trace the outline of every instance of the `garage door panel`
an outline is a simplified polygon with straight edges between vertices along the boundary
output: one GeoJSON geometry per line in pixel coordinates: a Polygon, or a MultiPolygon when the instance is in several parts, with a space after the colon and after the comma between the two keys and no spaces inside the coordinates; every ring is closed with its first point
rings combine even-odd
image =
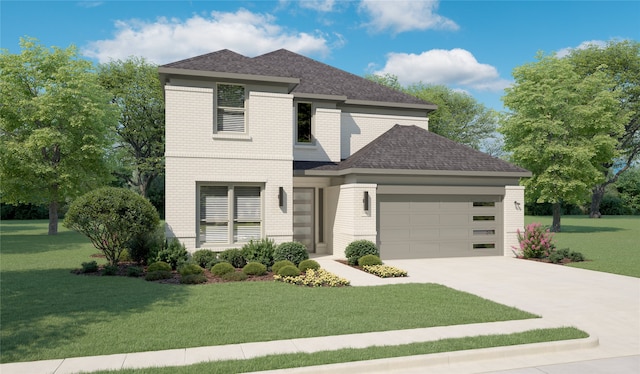
{"type": "Polygon", "coordinates": [[[501,241],[502,210],[500,202],[502,198],[498,196],[416,195],[384,195],[378,195],[378,212],[380,252],[382,259],[457,257],[498,255],[502,254],[501,241]],[[484,248],[492,245],[495,248],[484,248]]]}

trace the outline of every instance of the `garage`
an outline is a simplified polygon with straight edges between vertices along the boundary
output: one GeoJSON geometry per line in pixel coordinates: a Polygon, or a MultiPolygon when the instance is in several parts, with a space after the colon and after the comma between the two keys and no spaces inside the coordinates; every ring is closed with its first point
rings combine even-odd
{"type": "Polygon", "coordinates": [[[377,198],[378,226],[378,243],[382,259],[432,258],[455,257],[490,256],[503,254],[502,213],[502,195],[404,194],[379,194],[377,198]]]}

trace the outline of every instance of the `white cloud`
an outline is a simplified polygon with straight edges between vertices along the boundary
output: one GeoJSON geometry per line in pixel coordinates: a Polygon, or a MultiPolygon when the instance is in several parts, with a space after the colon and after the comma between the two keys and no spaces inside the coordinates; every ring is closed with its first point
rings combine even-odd
{"type": "Polygon", "coordinates": [[[394,33],[400,33],[405,31],[435,29],[456,30],[460,27],[453,21],[436,13],[440,1],[436,0],[383,1],[377,0],[362,0],[358,10],[369,15],[372,20],[364,25],[374,32],[380,32],[388,29],[394,33]]]}
{"type": "Polygon", "coordinates": [[[298,2],[300,7],[315,10],[321,12],[329,12],[333,11],[336,4],[336,0],[302,0],[298,2]]]}
{"type": "Polygon", "coordinates": [[[606,41],[598,40],[593,40],[589,41],[585,41],[581,43],[578,47],[568,47],[561,49],[560,50],[556,52],[556,56],[560,58],[564,57],[568,55],[574,50],[586,49],[587,48],[594,45],[600,48],[602,48],[606,47],[607,43],[606,41]]]}
{"type": "Polygon", "coordinates": [[[226,48],[245,55],[253,56],[283,48],[299,53],[308,54],[327,55],[329,51],[328,40],[322,35],[287,30],[275,23],[275,18],[268,14],[257,14],[241,8],[236,13],[212,12],[209,18],[197,15],[185,20],[174,18],[160,18],[153,22],[138,20],[116,21],[116,31],[112,39],[100,40],[89,43],[83,51],[83,54],[102,63],[114,59],[125,59],[132,55],[144,57],[155,63],[166,63],[226,48]]]}
{"type": "Polygon", "coordinates": [[[500,77],[496,68],[490,65],[479,63],[469,51],[462,49],[443,50],[435,49],[418,54],[398,53],[389,53],[384,67],[374,74],[392,74],[397,76],[400,83],[406,85],[418,83],[433,84],[441,84],[449,86],[455,86],[459,89],[470,89],[486,91],[500,91],[511,83],[500,77]]]}

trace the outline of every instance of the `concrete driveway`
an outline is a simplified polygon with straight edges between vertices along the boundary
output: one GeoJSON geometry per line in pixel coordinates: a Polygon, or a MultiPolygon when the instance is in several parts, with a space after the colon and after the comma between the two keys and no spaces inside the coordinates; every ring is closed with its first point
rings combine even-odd
{"type": "MultiPolygon", "coordinates": [[[[396,283],[413,282],[433,282],[477,295],[490,300],[541,315],[545,319],[553,319],[567,326],[574,326],[599,339],[599,347],[570,353],[547,353],[529,357],[520,364],[509,360],[488,360],[480,365],[476,362],[470,365],[460,364],[459,372],[473,373],[581,361],[618,357],[637,356],[630,361],[634,367],[640,362],[637,357],[640,353],[640,279],[636,278],[563,266],[504,257],[486,257],[480,258],[423,259],[417,260],[389,260],[384,263],[409,271],[409,278],[391,280],[396,283]]],[[[454,368],[450,367],[442,372],[453,372],[454,368]]],[[[631,372],[640,373],[640,366],[631,372]]]]}

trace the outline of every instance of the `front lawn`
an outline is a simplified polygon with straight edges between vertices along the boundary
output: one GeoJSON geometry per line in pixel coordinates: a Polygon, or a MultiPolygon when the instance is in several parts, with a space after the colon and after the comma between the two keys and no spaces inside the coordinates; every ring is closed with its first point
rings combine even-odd
{"type": "MultiPolygon", "coordinates": [[[[561,232],[553,235],[558,249],[569,248],[573,251],[581,252],[588,261],[568,264],[569,266],[636,277],[640,277],[640,216],[607,216],[597,219],[591,219],[586,216],[561,216],[561,232]]],[[[552,217],[544,216],[525,216],[525,224],[539,222],[549,227],[552,222],[552,217]]]]}
{"type": "Polygon", "coordinates": [[[367,332],[531,318],[536,316],[436,284],[413,284],[372,287],[307,288],[276,282],[229,283],[192,286],[159,284],[131,278],[86,276],[71,274],[70,270],[89,260],[96,251],[85,237],[62,228],[57,236],[46,236],[46,221],[3,221],[1,225],[1,301],[0,362],[10,362],[155,350],[367,332]]]}

